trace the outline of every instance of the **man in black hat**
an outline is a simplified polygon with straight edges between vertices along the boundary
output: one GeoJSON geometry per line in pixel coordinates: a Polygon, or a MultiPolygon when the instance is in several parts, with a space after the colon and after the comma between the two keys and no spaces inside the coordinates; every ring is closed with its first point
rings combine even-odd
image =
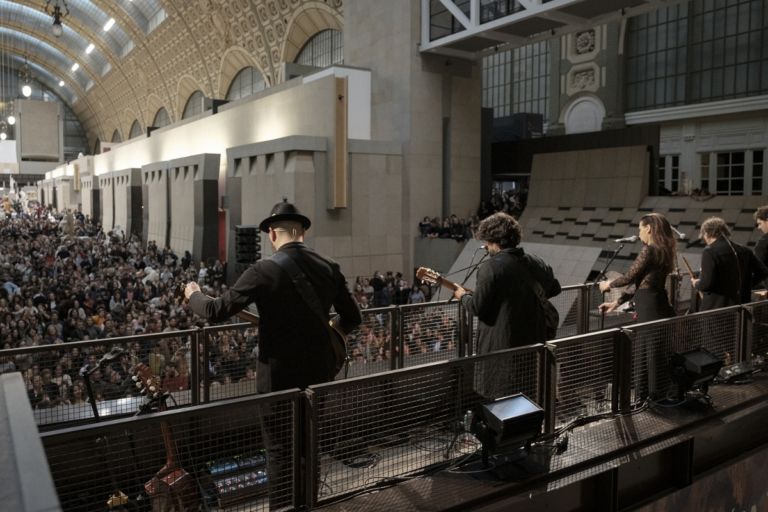
{"type": "Polygon", "coordinates": [[[347,334],[361,323],[361,315],[337,263],[318,254],[304,244],[304,233],[312,224],[294,205],[285,201],[274,206],[270,215],[259,224],[260,230],[267,233],[276,254],[271,258],[261,260],[250,266],[230,289],[215,299],[202,294],[196,282],[186,284],[185,293],[193,312],[214,322],[225,320],[252,303],[256,304],[260,314],[257,388],[260,394],[295,387],[304,388],[310,385],[333,380],[336,372],[336,358],[333,350],[331,334],[326,324],[331,305],[340,316],[339,328],[347,334]],[[299,290],[286,266],[281,260],[292,260],[315,294],[315,308],[307,298],[306,289],[299,290]]]}

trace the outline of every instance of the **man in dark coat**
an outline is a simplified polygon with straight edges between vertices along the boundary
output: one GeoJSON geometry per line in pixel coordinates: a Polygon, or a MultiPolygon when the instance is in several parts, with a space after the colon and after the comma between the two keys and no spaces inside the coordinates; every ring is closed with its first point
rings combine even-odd
{"type": "MultiPolygon", "coordinates": [[[[333,380],[335,373],[335,360],[329,331],[318,316],[304,300],[286,270],[271,258],[261,260],[249,267],[221,297],[214,299],[203,294],[195,281],[186,285],[185,294],[194,313],[215,322],[228,318],[252,303],[256,304],[260,315],[257,390],[263,393],[296,387],[304,388],[310,385],[333,380]]],[[[275,252],[287,253],[304,273],[315,292],[326,317],[332,305],[340,317],[340,329],[347,334],[361,323],[361,315],[337,263],[318,254],[304,244],[304,233],[310,226],[310,220],[299,212],[293,204],[283,202],[275,205],[270,216],[261,222],[260,229],[267,233],[275,252]]]]}
{"type": "Polygon", "coordinates": [[[762,233],[762,237],[758,241],[754,249],[754,253],[758,260],[768,267],[768,206],[762,206],[757,209],[754,214],[757,229],[762,233]]]}
{"type": "Polygon", "coordinates": [[[561,288],[549,265],[536,256],[527,254],[518,246],[521,240],[521,227],[513,217],[500,211],[488,217],[479,224],[476,237],[484,242],[491,259],[479,267],[476,288],[473,293],[459,286],[453,294],[468,311],[479,318],[478,350],[480,354],[546,341],[546,321],[543,301],[560,293],[561,288]]]}
{"type": "Polygon", "coordinates": [[[694,288],[703,292],[700,309],[702,311],[750,302],[752,285],[768,278],[768,269],[749,249],[729,240],[731,233],[724,220],[717,217],[712,217],[701,223],[700,236],[707,245],[702,254],[700,278],[691,281],[694,288]]]}

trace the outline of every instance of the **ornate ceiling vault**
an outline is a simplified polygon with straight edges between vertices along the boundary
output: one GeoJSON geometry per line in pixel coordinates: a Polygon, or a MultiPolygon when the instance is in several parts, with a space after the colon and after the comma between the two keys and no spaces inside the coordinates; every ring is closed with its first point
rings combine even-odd
{"type": "MultiPolygon", "coordinates": [[[[52,32],[53,18],[44,11],[46,0],[0,0],[0,46],[16,68],[27,60],[36,78],[58,94],[73,110],[81,121],[91,148],[96,140],[109,141],[115,129],[126,139],[133,121],[137,120],[144,131],[160,108],[166,109],[172,121],[179,120],[189,95],[199,88],[206,97],[223,98],[231,81],[243,67],[252,66],[260,70],[269,85],[281,83],[281,63],[292,61],[303,44],[316,33],[329,28],[340,30],[343,26],[343,0],[65,0],[70,13],[62,18],[63,32],[58,38],[52,32]],[[115,24],[106,32],[103,26],[112,18],[115,24]]],[[[63,0],[57,0],[64,12],[63,0]]]]}

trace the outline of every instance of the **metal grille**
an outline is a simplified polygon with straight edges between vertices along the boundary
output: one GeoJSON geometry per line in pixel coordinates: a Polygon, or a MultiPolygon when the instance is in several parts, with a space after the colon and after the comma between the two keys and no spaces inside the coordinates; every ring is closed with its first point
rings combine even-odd
{"type": "Polygon", "coordinates": [[[458,333],[459,311],[458,302],[429,304],[428,308],[420,305],[400,307],[400,312],[404,367],[413,366],[430,362],[452,359],[459,357],[458,344],[458,333]]]}
{"type": "Polygon", "coordinates": [[[600,332],[592,335],[576,337],[552,342],[550,346],[554,347],[556,363],[555,414],[555,428],[565,424],[579,417],[591,416],[612,411],[613,388],[618,384],[614,382],[615,340],[617,330],[600,332]]]}
{"type": "Polygon", "coordinates": [[[467,412],[480,403],[522,391],[534,401],[539,401],[539,371],[542,347],[536,346],[500,352],[491,355],[455,360],[435,365],[399,370],[385,374],[314,386],[310,388],[313,392],[315,435],[312,457],[317,489],[316,496],[319,502],[378,485],[389,480],[443,467],[455,458],[475,452],[480,447],[476,439],[467,433],[467,412]]]}
{"type": "Polygon", "coordinates": [[[207,396],[204,396],[204,401],[211,401],[256,394],[258,328],[249,323],[242,323],[219,327],[203,329],[203,336],[207,358],[201,362],[200,373],[207,396]]]}
{"type": "Polygon", "coordinates": [[[657,398],[666,398],[672,383],[669,372],[670,355],[700,348],[706,349],[727,364],[739,359],[740,330],[741,314],[739,306],[663,320],[645,323],[631,327],[629,331],[634,334],[632,345],[632,400],[636,401],[649,396],[657,398]]]}
{"type": "Polygon", "coordinates": [[[90,421],[94,418],[93,408],[88,402],[87,383],[81,370],[87,365],[96,370],[90,374],[90,383],[95,396],[98,414],[102,418],[134,412],[140,400],[130,378],[137,363],[146,363],[174,396],[178,404],[186,405],[192,402],[190,387],[191,345],[196,331],[177,331],[177,332],[96,340],[44,346],[27,347],[0,351],[0,368],[10,371],[20,371],[27,387],[36,422],[41,428],[64,423],[90,421]],[[117,348],[123,349],[123,353],[114,359],[99,366],[102,356],[117,348]]]}
{"type": "Polygon", "coordinates": [[[396,308],[387,308],[367,309],[362,311],[362,322],[359,328],[348,334],[347,339],[347,349],[350,362],[347,376],[352,377],[382,372],[394,368],[397,360],[396,343],[393,350],[393,341],[397,335],[393,327],[396,308]]]}
{"type": "Polygon", "coordinates": [[[578,307],[582,286],[569,286],[563,288],[562,292],[558,295],[550,299],[550,300],[557,310],[560,316],[560,324],[557,333],[557,338],[561,338],[574,335],[579,334],[579,307],[578,307]]]}
{"type": "Polygon", "coordinates": [[[747,347],[748,351],[746,355],[751,357],[758,364],[768,362],[768,302],[760,302],[762,303],[752,304],[747,307],[751,317],[751,321],[748,329],[749,337],[747,340],[747,347]]]}
{"type": "Polygon", "coordinates": [[[42,440],[63,510],[89,512],[106,509],[110,497],[116,505],[122,492],[127,498],[126,509],[179,510],[215,509],[233,511],[273,510],[294,504],[294,462],[297,453],[294,428],[300,393],[285,392],[266,396],[245,398],[189,409],[127,419],[43,434],[42,440]]]}

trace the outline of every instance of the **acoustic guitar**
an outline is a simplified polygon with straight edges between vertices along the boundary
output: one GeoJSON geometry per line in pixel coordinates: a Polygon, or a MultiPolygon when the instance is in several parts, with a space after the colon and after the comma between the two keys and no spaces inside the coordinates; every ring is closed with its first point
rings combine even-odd
{"type": "MultiPolygon", "coordinates": [[[[335,369],[336,375],[347,365],[350,359],[347,352],[346,335],[341,329],[339,325],[339,316],[337,314],[327,322],[327,329],[331,341],[331,345],[334,355],[335,369]]],[[[251,323],[256,326],[259,326],[260,317],[246,310],[243,310],[237,313],[237,317],[242,320],[251,323]]]]}
{"type": "MultiPolygon", "coordinates": [[[[153,512],[180,512],[197,510],[200,503],[199,493],[194,477],[184,469],[180,465],[172,430],[166,421],[162,421],[160,425],[163,442],[166,455],[166,463],[151,479],[144,484],[145,490],[150,498],[153,512]]],[[[142,393],[147,395],[150,401],[155,401],[160,411],[166,410],[167,393],[162,389],[158,378],[152,374],[151,369],[141,362],[136,368],[134,379],[137,387],[142,393]]]]}
{"type": "MultiPolygon", "coordinates": [[[[433,285],[439,285],[453,291],[457,290],[461,286],[454,282],[447,279],[435,270],[425,267],[419,267],[416,272],[416,278],[425,283],[433,285]]],[[[472,290],[465,288],[468,292],[472,292],[472,290]]]]}

